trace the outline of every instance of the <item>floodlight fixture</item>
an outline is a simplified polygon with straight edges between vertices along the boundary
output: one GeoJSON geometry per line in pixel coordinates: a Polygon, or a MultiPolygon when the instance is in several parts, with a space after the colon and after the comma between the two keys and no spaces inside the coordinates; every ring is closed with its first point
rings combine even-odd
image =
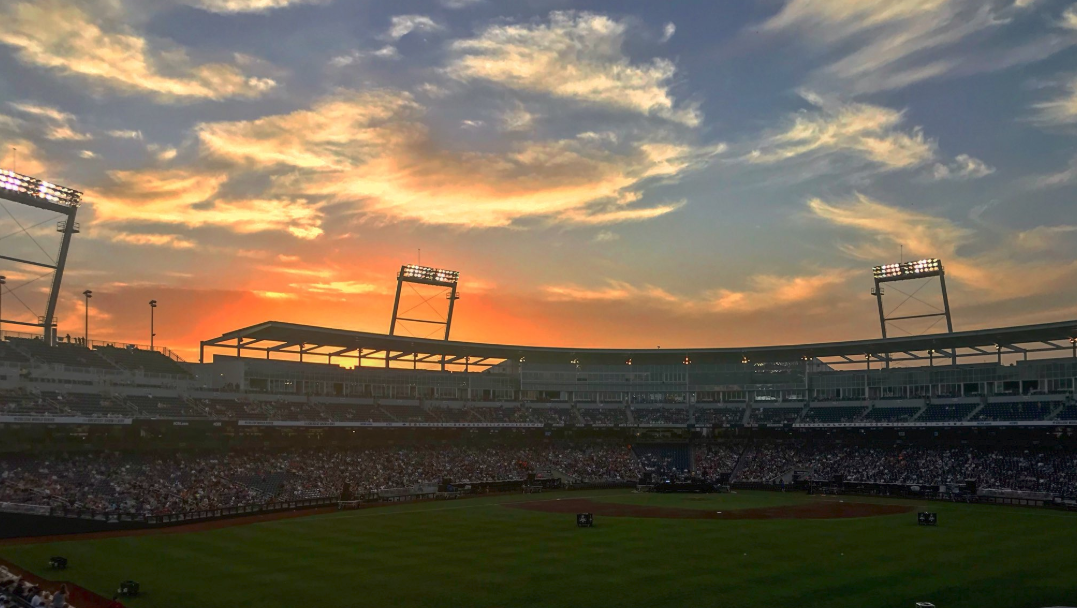
{"type": "Polygon", "coordinates": [[[875,266],[873,270],[873,275],[876,280],[882,282],[892,280],[902,280],[925,277],[939,276],[943,271],[942,262],[936,258],[929,258],[920,260],[875,266]]]}
{"type": "MultiPolygon", "coordinates": [[[[946,287],[943,263],[937,258],[926,258],[913,261],[878,265],[873,267],[874,288],[870,291],[877,301],[882,337],[887,338],[887,323],[900,320],[945,317],[947,334],[953,332],[952,320],[946,287]],[[884,312],[883,299],[885,292],[882,283],[938,277],[940,286],[943,308],[938,312],[891,317],[884,312]]],[[[911,295],[907,294],[906,301],[914,298],[916,291],[911,295]]]]}
{"type": "Polygon", "coordinates": [[[53,203],[76,207],[81,205],[82,192],[8,170],[0,169],[0,189],[5,190],[5,195],[31,198],[53,203]]]}
{"type": "Polygon", "coordinates": [[[62,234],[59,253],[51,263],[25,259],[7,255],[0,255],[1,259],[55,271],[44,315],[38,315],[38,323],[10,319],[6,323],[43,328],[43,340],[50,345],[56,344],[56,331],[55,322],[58,299],[72,235],[79,233],[79,226],[75,221],[76,213],[82,202],[82,192],[37,178],[7,170],[0,169],[0,198],[31,207],[64,215],[66,220],[57,223],[57,232],[62,234]]]}
{"type": "Polygon", "coordinates": [[[455,271],[411,264],[402,265],[399,277],[409,282],[422,283],[443,286],[452,286],[457,284],[459,280],[459,272],[455,271]]]}
{"type": "MultiPolygon", "coordinates": [[[[426,324],[441,325],[445,327],[443,340],[449,340],[451,325],[455,302],[460,297],[457,290],[459,281],[459,272],[457,271],[413,264],[406,264],[401,266],[400,270],[397,276],[397,286],[389,331],[389,335],[395,335],[398,321],[426,324]],[[426,285],[447,288],[448,309],[444,317],[430,305],[432,310],[441,318],[436,320],[420,318],[410,318],[399,316],[399,310],[402,288],[405,283],[426,285]]],[[[422,300],[428,305],[433,296],[422,300]]],[[[444,356],[441,363],[444,371],[444,356]]],[[[387,357],[385,366],[389,366],[387,357]]]]}

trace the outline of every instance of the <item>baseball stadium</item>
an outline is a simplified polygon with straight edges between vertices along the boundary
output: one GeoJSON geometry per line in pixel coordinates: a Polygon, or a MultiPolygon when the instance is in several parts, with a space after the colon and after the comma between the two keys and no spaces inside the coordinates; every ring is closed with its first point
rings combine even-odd
{"type": "MultiPolygon", "coordinates": [[[[449,339],[460,274],[455,271],[409,264],[400,267],[388,335],[269,321],[201,340],[198,363],[187,363],[167,348],[61,338],[53,325],[41,321],[39,334],[6,332],[0,346],[3,454],[0,460],[0,574],[4,591],[18,607],[59,599],[71,605],[190,608],[214,606],[666,606],[704,603],[731,606],[1054,606],[1077,596],[1077,438],[1077,321],[953,332],[942,260],[930,259],[874,267],[880,326],[885,337],[884,287],[904,280],[941,282],[943,333],[840,342],[739,348],[585,349],[462,342],[449,339]],[[434,321],[441,339],[398,334],[399,324],[422,321],[399,305],[405,285],[431,287],[447,295],[447,315],[434,321]]],[[[81,193],[7,172],[5,199],[69,213],[65,227],[73,227],[81,193]]],[[[60,254],[49,303],[54,306],[66,259],[60,254]]],[[[63,232],[62,253],[75,232],[63,232]]]]}
{"type": "Polygon", "coordinates": [[[1077,8],[1073,0],[779,0],[631,2],[604,0],[0,0],[0,608],[1072,608],[1077,601],[1077,8]]]}

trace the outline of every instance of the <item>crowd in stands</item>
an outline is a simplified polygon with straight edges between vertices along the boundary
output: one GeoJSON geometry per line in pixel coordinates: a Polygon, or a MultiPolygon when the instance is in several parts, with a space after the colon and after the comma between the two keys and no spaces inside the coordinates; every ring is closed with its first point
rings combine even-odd
{"type": "Polygon", "coordinates": [[[688,410],[682,407],[678,408],[641,408],[633,408],[633,414],[635,421],[639,424],[665,424],[686,425],[688,421],[689,415],[688,410]]]}
{"type": "Polygon", "coordinates": [[[331,449],[189,453],[88,453],[0,457],[0,502],[47,506],[63,510],[157,515],[339,495],[345,484],[361,496],[385,489],[438,483],[447,478],[457,485],[478,482],[523,479],[530,473],[556,476],[575,482],[634,481],[643,473],[689,474],[711,480],[737,469],[733,481],[776,482],[800,471],[820,480],[842,475],[846,481],[927,485],[958,484],[974,479],[980,488],[1034,491],[1077,497],[1077,454],[1068,451],[992,449],[966,446],[952,447],[874,446],[792,440],[751,443],[723,442],[691,448],[686,444],[624,446],[610,443],[527,446],[497,446],[433,445],[422,447],[373,447],[362,449],[331,449]]]}
{"type": "Polygon", "coordinates": [[[695,461],[694,475],[705,479],[717,479],[721,473],[732,473],[742,452],[742,446],[738,443],[723,443],[706,446],[695,451],[694,457],[695,461]]]}
{"type": "Polygon", "coordinates": [[[165,455],[100,453],[0,459],[0,502],[53,506],[66,509],[155,515],[339,495],[345,483],[358,493],[440,482],[445,477],[457,483],[522,479],[529,473],[556,472],[577,481],[637,480],[639,464],[626,447],[597,446],[532,448],[482,447],[375,448],[358,450],[314,450],[287,452],[243,452],[165,455]]]}
{"type": "Polygon", "coordinates": [[[979,488],[1003,489],[1077,496],[1077,454],[1066,451],[1003,449],[991,450],[969,446],[928,448],[897,445],[885,447],[841,445],[827,443],[784,442],[766,443],[752,447],[746,465],[737,476],[737,480],[773,482],[795,471],[808,472],[816,479],[828,479],[841,474],[846,482],[860,482],[930,485],[961,484],[974,479],[979,488]]]}
{"type": "Polygon", "coordinates": [[[0,566],[0,608],[71,608],[71,604],[67,602],[69,595],[66,584],[62,586],[54,592],[47,591],[36,585],[11,572],[6,566],[0,566]]]}

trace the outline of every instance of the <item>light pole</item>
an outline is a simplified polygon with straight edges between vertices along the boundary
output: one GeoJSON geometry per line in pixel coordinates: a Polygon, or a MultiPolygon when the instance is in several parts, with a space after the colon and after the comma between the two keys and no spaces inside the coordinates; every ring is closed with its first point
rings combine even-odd
{"type": "Polygon", "coordinates": [[[85,300],[84,310],[85,316],[84,345],[89,349],[88,332],[88,318],[89,300],[92,296],[92,291],[87,289],[83,293],[85,300]]]}
{"type": "MultiPolygon", "coordinates": [[[[2,295],[4,287],[6,283],[6,276],[0,276],[0,327],[2,327],[2,295]]],[[[2,339],[2,331],[0,331],[0,339],[2,339]]]]}
{"type": "Polygon", "coordinates": [[[151,352],[154,348],[154,338],[155,334],[154,329],[154,311],[157,306],[157,300],[152,300],[148,302],[151,309],[151,331],[150,342],[151,352]]]}

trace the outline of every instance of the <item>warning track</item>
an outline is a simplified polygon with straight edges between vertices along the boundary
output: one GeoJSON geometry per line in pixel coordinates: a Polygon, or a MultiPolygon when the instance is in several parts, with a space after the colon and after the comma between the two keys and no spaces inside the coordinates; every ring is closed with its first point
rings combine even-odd
{"type": "Polygon", "coordinates": [[[718,512],[706,510],[651,506],[595,501],[587,499],[569,499],[526,502],[505,504],[504,507],[551,513],[591,513],[604,516],[623,517],[678,519],[744,520],[803,519],[834,519],[884,516],[911,512],[915,507],[904,505],[822,501],[796,505],[743,509],[718,512]]]}

